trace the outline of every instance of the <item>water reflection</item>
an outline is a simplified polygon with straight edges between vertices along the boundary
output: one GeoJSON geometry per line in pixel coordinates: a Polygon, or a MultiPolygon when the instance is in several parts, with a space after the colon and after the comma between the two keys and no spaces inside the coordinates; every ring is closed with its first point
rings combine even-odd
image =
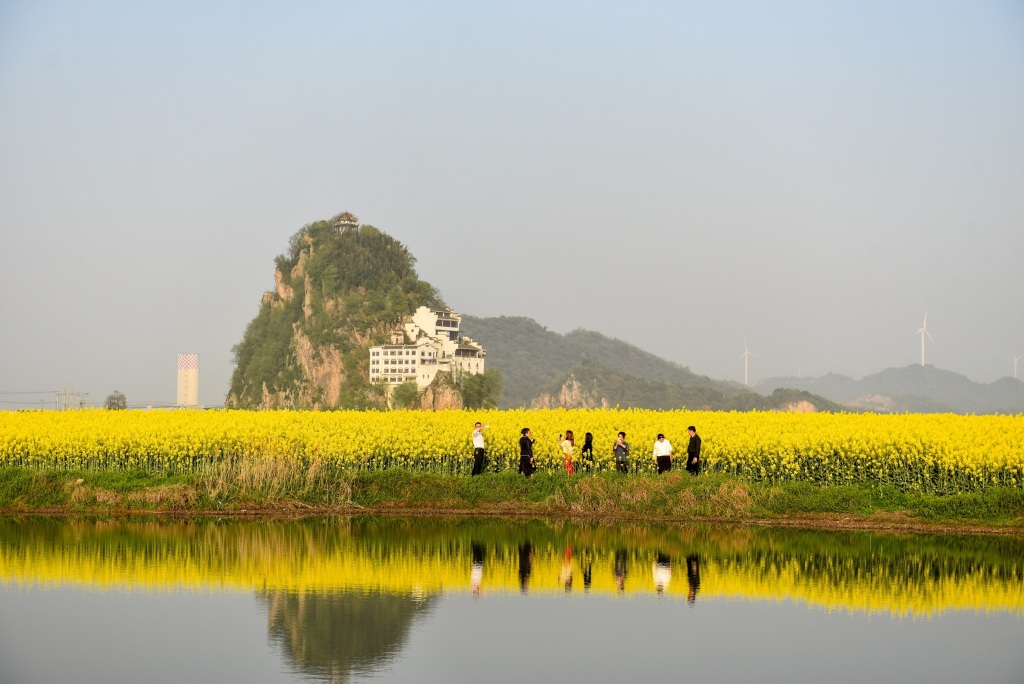
{"type": "Polygon", "coordinates": [[[297,671],[329,682],[347,682],[353,674],[370,673],[386,665],[400,653],[406,642],[411,625],[429,612],[433,599],[385,594],[325,593],[298,594],[280,591],[258,593],[258,599],[268,613],[268,630],[272,639],[280,643],[286,656],[297,671]]]}
{"type": "Polygon", "coordinates": [[[690,554],[686,559],[687,578],[688,584],[687,602],[691,605],[695,603],[697,595],[700,589],[700,565],[699,556],[695,554],[690,554]]]}
{"type": "Polygon", "coordinates": [[[525,541],[519,544],[519,559],[518,572],[520,591],[525,594],[529,589],[529,583],[532,572],[533,549],[530,541],[525,541]]]}
{"type": "Polygon", "coordinates": [[[343,591],[405,597],[429,597],[457,591],[479,596],[495,593],[640,595],[653,594],[694,602],[719,598],[802,602],[836,610],[928,615],[951,609],[1021,613],[1024,605],[1024,540],[1006,537],[901,536],[855,532],[838,533],[714,526],[646,525],[579,525],[547,521],[531,521],[341,518],[288,521],[243,521],[191,520],[179,522],[144,520],[80,521],[0,518],[0,582],[45,585],[79,584],[95,588],[146,588],[156,590],[183,587],[254,591],[269,599],[276,592],[309,595],[343,591]]]}
{"type": "Polygon", "coordinates": [[[534,610],[540,598],[559,602],[564,598],[658,597],[653,606],[676,602],[687,617],[701,614],[686,607],[721,600],[792,602],[853,614],[866,612],[929,617],[952,610],[1021,615],[1024,611],[1024,540],[1004,537],[901,536],[855,532],[835,533],[719,526],[570,524],[558,521],[344,518],[289,521],[153,520],[73,520],[0,518],[0,585],[48,587],[82,586],[92,590],[215,591],[252,593],[266,616],[267,634],[296,675],[339,683],[383,670],[406,650],[417,621],[431,618],[445,594],[467,594],[481,610],[492,595],[524,596],[534,610]]]}

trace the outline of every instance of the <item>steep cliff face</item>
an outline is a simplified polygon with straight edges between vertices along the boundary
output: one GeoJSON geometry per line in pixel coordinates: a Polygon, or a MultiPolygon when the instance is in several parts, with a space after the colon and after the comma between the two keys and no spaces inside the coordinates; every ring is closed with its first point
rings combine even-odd
{"type": "Polygon", "coordinates": [[[595,392],[586,389],[575,376],[570,375],[568,379],[562,384],[557,393],[542,393],[530,403],[533,408],[609,408],[609,403],[606,398],[597,396],[595,392]]]}
{"type": "Polygon", "coordinates": [[[449,373],[438,373],[434,380],[420,395],[420,409],[425,410],[433,410],[462,409],[464,405],[462,394],[452,381],[449,373]]]}
{"type": "MultiPolygon", "coordinates": [[[[225,405],[242,408],[306,408],[317,409],[382,407],[386,404],[385,388],[369,385],[368,347],[386,342],[390,329],[419,306],[442,306],[435,288],[417,277],[412,256],[401,243],[370,225],[358,225],[358,218],[346,212],[329,220],[307,225],[292,237],[288,252],[275,258],[274,290],[263,294],[258,314],[248,326],[241,342],[234,349],[236,367],[225,405]]],[[[439,388],[431,397],[431,403],[455,401],[439,388]]]]}

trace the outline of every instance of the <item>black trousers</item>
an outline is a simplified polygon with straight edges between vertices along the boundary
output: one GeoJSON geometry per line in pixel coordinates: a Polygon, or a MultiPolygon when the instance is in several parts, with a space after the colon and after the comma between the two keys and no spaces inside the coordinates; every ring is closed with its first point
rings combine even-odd
{"type": "Polygon", "coordinates": [[[686,465],[686,470],[693,475],[698,475],[700,471],[701,461],[694,462],[688,459],[686,465]]]}
{"type": "Polygon", "coordinates": [[[670,471],[672,467],[671,458],[670,456],[657,456],[657,471],[659,475],[665,472],[670,471]]]}
{"type": "Polygon", "coordinates": [[[628,470],[628,462],[625,460],[616,460],[616,467],[618,471],[623,474],[627,474],[628,470]]]}
{"type": "Polygon", "coordinates": [[[481,448],[474,448],[474,463],[471,475],[475,476],[482,473],[485,453],[485,449],[481,448]]]}

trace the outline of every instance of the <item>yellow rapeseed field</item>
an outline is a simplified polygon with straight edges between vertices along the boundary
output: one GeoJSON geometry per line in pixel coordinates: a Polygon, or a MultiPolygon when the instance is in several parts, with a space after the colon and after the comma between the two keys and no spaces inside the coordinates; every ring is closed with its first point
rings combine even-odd
{"type": "Polygon", "coordinates": [[[472,456],[471,430],[477,419],[491,426],[485,433],[492,469],[517,469],[521,428],[530,427],[535,440],[535,458],[540,469],[559,470],[562,462],[557,443],[560,432],[573,429],[579,450],[586,432],[593,433],[598,470],[612,470],[612,445],[619,430],[625,431],[631,447],[631,473],[653,471],[652,446],[658,432],[664,433],[680,456],[687,449],[687,425],[696,425],[703,440],[704,467],[760,481],[806,481],[818,484],[866,483],[895,485],[905,490],[943,492],[976,491],[992,484],[1024,488],[1024,416],[907,415],[623,410],[616,409],[406,412],[107,411],[101,410],[0,412],[0,465],[63,470],[144,470],[173,473],[201,473],[227,459],[297,459],[304,463],[319,461],[355,471],[394,468],[443,473],[468,473],[472,456]]]}

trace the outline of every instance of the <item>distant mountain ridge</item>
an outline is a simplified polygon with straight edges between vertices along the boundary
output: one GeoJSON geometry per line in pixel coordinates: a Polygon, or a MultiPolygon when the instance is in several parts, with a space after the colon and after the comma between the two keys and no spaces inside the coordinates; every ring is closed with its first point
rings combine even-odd
{"type": "Polygon", "coordinates": [[[578,407],[614,406],[662,409],[682,408],[725,410],[843,410],[841,406],[807,392],[786,390],[762,396],[735,382],[719,381],[694,373],[684,366],[661,358],[630,344],[593,331],[575,330],[563,335],[549,330],[530,318],[505,316],[486,318],[463,315],[463,328],[486,347],[488,368],[497,368],[503,375],[505,391],[499,404],[504,407],[578,407]]]}
{"type": "Polygon", "coordinates": [[[754,390],[767,395],[781,387],[800,389],[857,409],[887,412],[940,412],[989,414],[994,413],[1016,414],[1024,412],[1024,382],[1008,377],[987,384],[975,382],[960,374],[928,365],[913,364],[902,368],[890,368],[857,380],[846,376],[831,374],[816,378],[779,377],[758,382],[754,390]]]}
{"type": "Polygon", "coordinates": [[[661,358],[632,345],[592,331],[576,330],[564,335],[549,330],[530,318],[506,316],[483,318],[463,314],[462,328],[483,344],[487,351],[487,364],[502,371],[505,383],[504,400],[508,406],[528,406],[538,394],[577,365],[587,361],[646,380],[666,381],[676,384],[703,387],[714,387],[725,384],[691,372],[688,368],[661,358]]]}

